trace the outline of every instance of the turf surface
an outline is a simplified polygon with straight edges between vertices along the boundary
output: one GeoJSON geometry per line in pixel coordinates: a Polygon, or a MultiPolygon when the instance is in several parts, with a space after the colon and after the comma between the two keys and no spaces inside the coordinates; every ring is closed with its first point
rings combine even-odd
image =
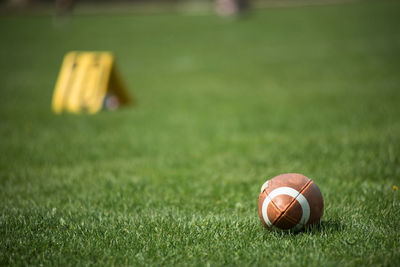
{"type": "Polygon", "coordinates": [[[213,15],[187,16],[177,14],[122,16],[78,16],[62,28],[53,26],[51,17],[41,16],[0,18],[0,167],[0,265],[37,265],[208,265],[398,265],[400,256],[400,192],[392,188],[400,185],[400,30],[399,3],[383,1],[326,6],[258,10],[238,21],[225,21],[213,15]],[[131,92],[139,99],[137,107],[90,116],[53,115],[50,110],[52,91],[64,52],[75,50],[113,50],[118,58],[118,64],[131,92]],[[262,228],[257,213],[257,200],[260,187],[266,179],[285,172],[304,173],[319,185],[325,199],[325,214],[320,228],[297,234],[271,233],[262,228]]]}

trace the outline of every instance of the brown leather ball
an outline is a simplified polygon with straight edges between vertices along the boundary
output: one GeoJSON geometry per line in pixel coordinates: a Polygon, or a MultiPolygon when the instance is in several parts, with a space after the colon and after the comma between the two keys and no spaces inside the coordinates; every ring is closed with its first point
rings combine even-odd
{"type": "Polygon", "coordinates": [[[298,231],[303,229],[308,226],[319,222],[323,214],[324,203],[321,193],[317,185],[310,179],[303,175],[293,173],[279,175],[264,183],[259,194],[258,207],[259,216],[263,225],[268,229],[274,229],[298,231]]]}

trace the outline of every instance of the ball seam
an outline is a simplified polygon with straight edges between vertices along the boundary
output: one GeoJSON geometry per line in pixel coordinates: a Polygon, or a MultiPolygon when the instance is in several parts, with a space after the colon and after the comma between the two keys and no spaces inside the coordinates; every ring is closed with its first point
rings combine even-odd
{"type": "MultiPolygon", "coordinates": [[[[313,181],[311,180],[310,180],[297,192],[299,192],[297,196],[291,201],[284,211],[282,211],[280,215],[272,222],[272,225],[275,225],[287,212],[294,204],[297,200],[297,197],[303,192],[311,185],[313,181]]],[[[289,221],[294,222],[295,222],[295,219],[291,218],[293,217],[288,216],[289,221]]],[[[271,198],[271,202],[273,203],[273,201],[271,198]]],[[[274,204],[276,207],[275,203],[274,204]]]]}

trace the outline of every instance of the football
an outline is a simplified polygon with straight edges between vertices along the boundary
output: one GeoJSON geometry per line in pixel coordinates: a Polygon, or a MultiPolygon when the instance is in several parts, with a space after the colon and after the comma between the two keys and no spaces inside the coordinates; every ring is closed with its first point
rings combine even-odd
{"type": "Polygon", "coordinates": [[[258,208],[259,216],[263,225],[268,229],[275,229],[297,231],[301,230],[308,226],[319,223],[323,213],[324,204],[322,195],[317,185],[312,180],[301,174],[291,173],[276,176],[269,180],[262,185],[260,195],[259,193],[258,208]]]}

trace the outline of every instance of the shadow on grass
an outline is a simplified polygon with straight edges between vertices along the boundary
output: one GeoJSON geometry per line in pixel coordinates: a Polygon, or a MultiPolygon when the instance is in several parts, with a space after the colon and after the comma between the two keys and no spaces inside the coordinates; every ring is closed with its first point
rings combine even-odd
{"type": "Polygon", "coordinates": [[[297,232],[291,231],[286,231],[272,230],[275,234],[284,235],[291,235],[295,236],[300,235],[311,235],[323,233],[327,233],[330,234],[338,232],[343,231],[345,228],[344,224],[337,220],[326,220],[328,221],[323,221],[318,224],[310,226],[307,228],[297,232]]]}
{"type": "Polygon", "coordinates": [[[322,232],[327,232],[332,233],[336,232],[343,231],[345,227],[344,226],[339,220],[329,220],[325,221],[322,221],[318,224],[311,226],[300,232],[298,233],[307,233],[314,234],[322,232]]]}

